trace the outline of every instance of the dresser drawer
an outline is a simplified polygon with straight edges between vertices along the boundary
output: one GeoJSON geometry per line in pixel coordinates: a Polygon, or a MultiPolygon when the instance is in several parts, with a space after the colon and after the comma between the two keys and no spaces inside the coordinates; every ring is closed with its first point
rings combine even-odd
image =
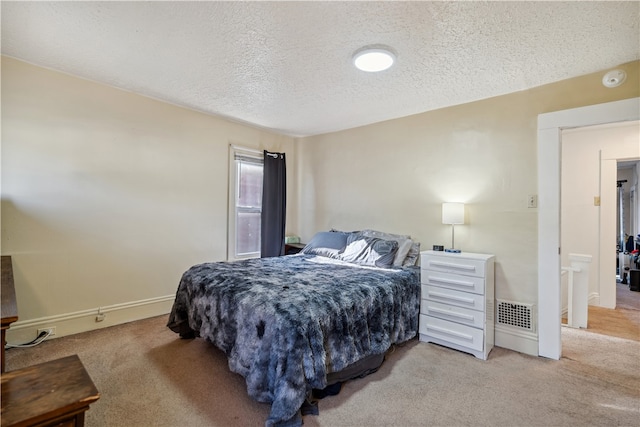
{"type": "Polygon", "coordinates": [[[484,330],[471,327],[421,314],[420,319],[419,332],[427,337],[427,341],[429,337],[441,339],[476,351],[482,351],[484,344],[484,330]]]}
{"type": "Polygon", "coordinates": [[[421,283],[427,285],[433,285],[448,288],[465,292],[469,292],[477,294],[484,294],[485,290],[485,281],[483,277],[477,277],[458,275],[454,274],[423,269],[421,272],[421,283]]]}
{"type": "Polygon", "coordinates": [[[442,287],[425,285],[423,284],[421,288],[421,297],[424,305],[424,299],[447,304],[479,311],[483,311],[485,307],[485,299],[483,295],[462,292],[442,287]]]}
{"type": "Polygon", "coordinates": [[[422,270],[424,275],[424,270],[432,270],[460,275],[483,277],[485,276],[485,260],[481,259],[463,258],[459,258],[455,256],[428,256],[423,259],[422,270]]]}
{"type": "Polygon", "coordinates": [[[429,300],[422,300],[421,305],[421,313],[429,316],[451,321],[479,328],[484,328],[484,312],[469,309],[448,304],[444,304],[429,300]]]}

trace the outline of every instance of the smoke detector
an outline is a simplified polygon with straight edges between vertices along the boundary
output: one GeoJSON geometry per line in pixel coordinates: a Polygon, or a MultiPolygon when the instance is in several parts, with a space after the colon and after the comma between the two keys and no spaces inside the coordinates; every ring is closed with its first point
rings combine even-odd
{"type": "Polygon", "coordinates": [[[607,72],[604,76],[602,80],[602,84],[608,88],[612,88],[620,86],[626,79],[626,75],[625,71],[621,70],[614,70],[607,72]]]}

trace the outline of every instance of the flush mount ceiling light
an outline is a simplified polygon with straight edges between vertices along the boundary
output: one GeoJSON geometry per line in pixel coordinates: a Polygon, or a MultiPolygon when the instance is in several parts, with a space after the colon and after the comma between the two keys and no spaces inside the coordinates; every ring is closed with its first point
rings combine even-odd
{"type": "Polygon", "coordinates": [[[606,73],[602,79],[602,83],[605,87],[612,88],[620,86],[626,79],[626,75],[625,71],[621,70],[613,70],[606,73]]]}
{"type": "Polygon", "coordinates": [[[395,61],[395,55],[389,48],[381,46],[371,46],[360,49],[354,53],[353,58],[354,65],[360,70],[368,72],[376,72],[383,71],[391,67],[395,61]]]}

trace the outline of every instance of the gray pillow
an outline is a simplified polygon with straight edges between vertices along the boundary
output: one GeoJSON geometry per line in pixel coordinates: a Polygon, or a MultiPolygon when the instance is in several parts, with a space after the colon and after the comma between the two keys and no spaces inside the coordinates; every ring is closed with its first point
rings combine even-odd
{"type": "Polygon", "coordinates": [[[301,253],[305,254],[323,256],[333,258],[337,258],[339,254],[346,246],[349,233],[341,232],[325,232],[317,232],[307,245],[302,249],[301,253]]]}
{"type": "Polygon", "coordinates": [[[348,262],[360,265],[369,266],[374,266],[384,268],[389,268],[393,267],[394,259],[398,249],[398,242],[391,240],[386,240],[374,237],[367,237],[357,233],[348,235],[346,248],[339,254],[339,259],[348,262]]]}
{"type": "Polygon", "coordinates": [[[409,235],[401,235],[388,233],[370,229],[361,230],[361,234],[367,237],[375,237],[380,238],[386,240],[394,240],[398,242],[398,250],[395,256],[393,265],[396,267],[400,267],[403,266],[404,261],[413,243],[409,235]]]}

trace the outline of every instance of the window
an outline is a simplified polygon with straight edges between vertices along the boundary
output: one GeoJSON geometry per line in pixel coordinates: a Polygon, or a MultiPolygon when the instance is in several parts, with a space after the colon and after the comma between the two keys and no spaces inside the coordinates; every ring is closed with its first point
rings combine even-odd
{"type": "Polygon", "coordinates": [[[261,248],[260,244],[263,171],[263,158],[260,152],[240,148],[233,145],[231,149],[230,188],[230,210],[228,259],[235,259],[248,258],[260,256],[261,248]]]}

